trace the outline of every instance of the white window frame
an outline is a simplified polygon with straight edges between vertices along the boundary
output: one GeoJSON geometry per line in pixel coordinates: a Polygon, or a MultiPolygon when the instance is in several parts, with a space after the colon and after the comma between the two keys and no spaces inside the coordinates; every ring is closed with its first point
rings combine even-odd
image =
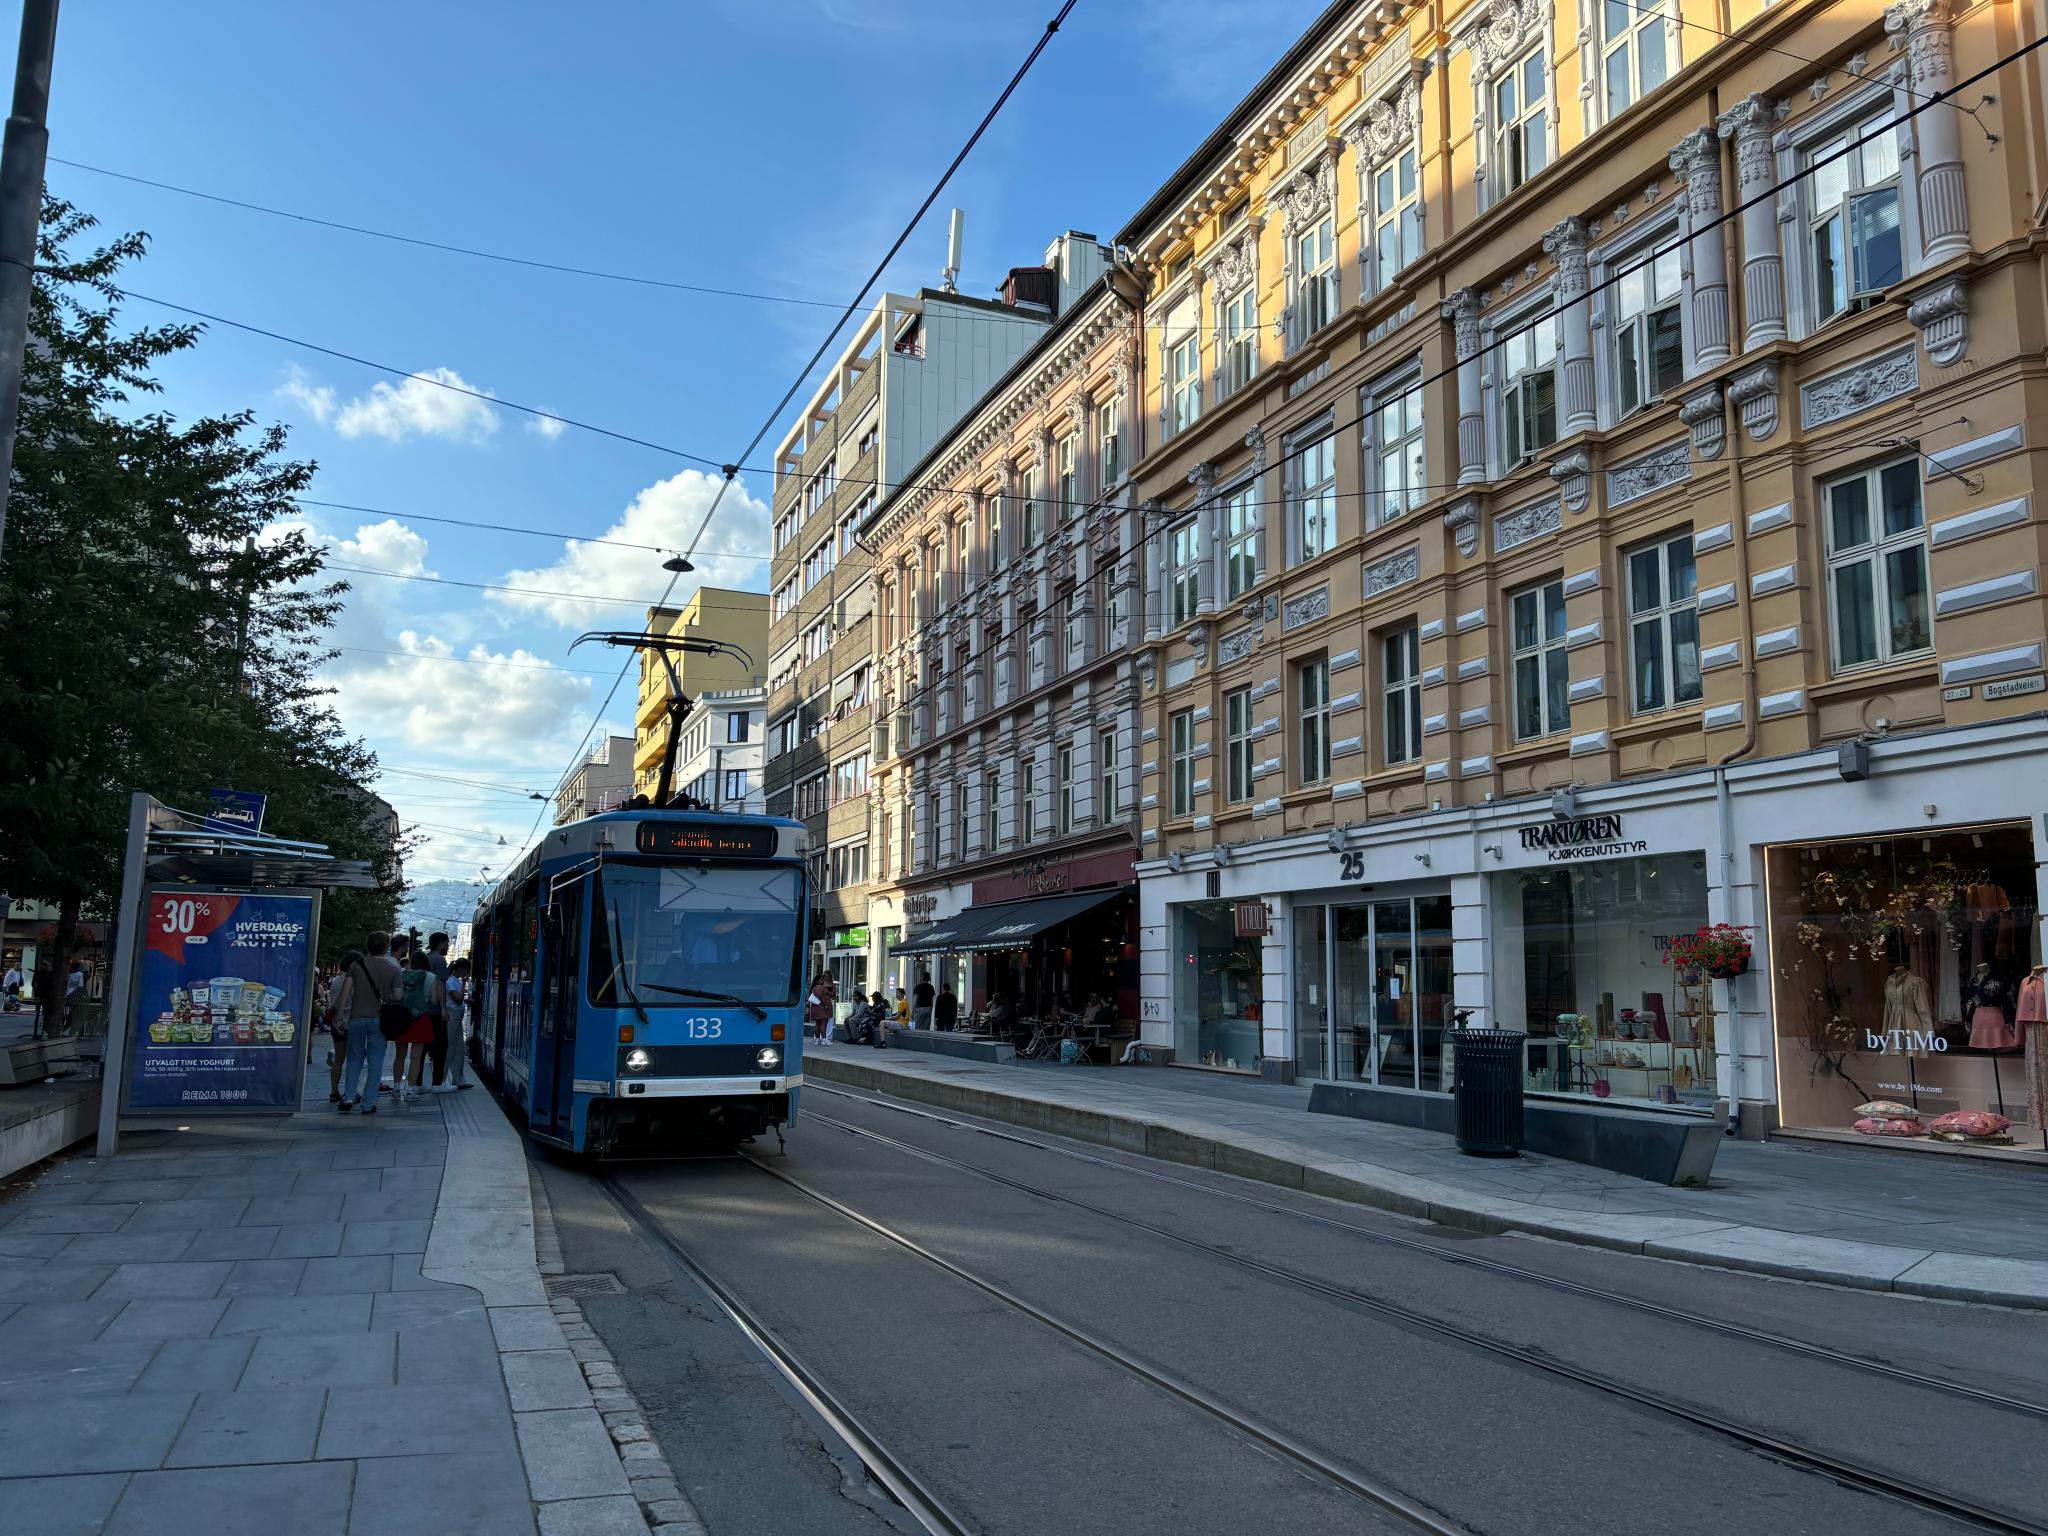
{"type": "MultiPolygon", "coordinates": [[[[1336,212],[1333,206],[1307,226],[1288,231],[1288,267],[1293,290],[1290,308],[1293,348],[1299,349],[1329,325],[1341,311],[1341,283],[1337,257],[1336,212]],[[1313,244],[1316,265],[1305,266],[1304,252],[1313,244]]],[[[1314,169],[1304,174],[1318,174],[1314,169]]]]}
{"type": "Polygon", "coordinates": [[[1512,591],[1507,596],[1511,728],[1515,741],[1532,741],[1569,732],[1570,718],[1566,607],[1562,576],[1547,578],[1512,591]],[[1525,679],[1532,680],[1538,727],[1532,731],[1525,727],[1525,679]],[[1536,622],[1533,639],[1524,640],[1521,624],[1524,603],[1532,605],[1536,622]]]}
{"type": "Polygon", "coordinates": [[[1917,454],[1880,460],[1851,473],[1829,477],[1820,487],[1820,506],[1827,556],[1828,635],[1831,675],[1858,672],[1932,654],[1934,626],[1930,544],[1925,502],[1925,481],[1917,454]],[[1862,661],[1846,662],[1841,659],[1840,578],[1844,572],[1866,564],[1870,567],[1874,654],[1862,661]],[[1890,617],[1892,605],[1892,556],[1911,551],[1919,554],[1920,588],[1928,639],[1924,645],[1895,649],[1890,617]],[[1906,466],[1914,471],[1916,523],[1897,533],[1884,533],[1883,479],[1887,471],[1906,466]],[[1865,486],[1869,537],[1845,548],[1838,545],[1832,493],[1838,487],[1861,480],[1865,486]]]}
{"type": "Polygon", "coordinates": [[[1169,815],[1176,820],[1194,815],[1194,789],[1196,750],[1194,709],[1188,708],[1173,712],[1169,718],[1169,815]]]}
{"type": "Polygon", "coordinates": [[[1627,631],[1628,702],[1632,716],[1655,715],[1700,704],[1705,687],[1699,668],[1698,585],[1696,554],[1692,551],[1693,530],[1689,527],[1668,530],[1653,539],[1621,550],[1620,599],[1627,631]],[[1654,624],[1665,697],[1649,704],[1642,701],[1640,687],[1639,647],[1644,643],[1643,628],[1654,624]],[[1634,573],[1636,557],[1653,551],[1657,553],[1658,602],[1638,609],[1634,573]],[[1679,699],[1679,643],[1674,636],[1688,615],[1692,629],[1694,654],[1693,677],[1697,691],[1687,698],[1679,699]],[[1671,551],[1681,543],[1687,546],[1687,558],[1692,567],[1691,590],[1682,599],[1671,596],[1671,551]]]}
{"type": "Polygon", "coordinates": [[[1633,0],[1584,0],[1582,7],[1583,31],[1589,42],[1586,79],[1593,83],[1588,99],[1588,130],[1615,119],[1672,78],[1682,66],[1681,25],[1665,0],[1643,3],[1633,0]],[[1627,83],[1626,97],[1617,106],[1610,89],[1609,70],[1617,55],[1623,60],[1627,83]],[[1660,77],[1645,85],[1642,66],[1646,57],[1656,57],[1660,77]],[[1618,31],[1610,28],[1612,7],[1625,13],[1618,31]],[[1647,35],[1654,29],[1658,37],[1655,46],[1645,49],[1647,35]]]}
{"type": "Polygon", "coordinates": [[[1421,507],[1431,498],[1427,469],[1427,442],[1421,372],[1419,361],[1363,388],[1360,397],[1362,463],[1367,527],[1377,528],[1421,507]],[[1399,412],[1403,431],[1391,441],[1383,436],[1389,412],[1399,412]],[[1388,459],[1399,459],[1399,484],[1388,470],[1388,459]]]}
{"type": "Polygon", "coordinates": [[[1548,284],[1515,309],[1494,318],[1484,332],[1482,377],[1490,461],[1497,475],[1504,476],[1535,460],[1547,448],[1547,444],[1510,458],[1508,426],[1511,387],[1520,399],[1519,381],[1542,370],[1533,368],[1515,376],[1516,384],[1511,386],[1507,370],[1511,349],[1526,345],[1535,347],[1537,334],[1534,330],[1515,335],[1523,325],[1548,318],[1551,330],[1552,413],[1556,430],[1561,436],[1563,421],[1561,335],[1548,284]]]}
{"type": "Polygon", "coordinates": [[[748,782],[749,769],[723,769],[724,779],[722,789],[723,797],[727,803],[745,804],[750,794],[748,782]],[[738,787],[735,791],[735,781],[738,787]]]}
{"type": "Polygon", "coordinates": [[[1390,768],[1416,762],[1422,756],[1420,635],[1418,626],[1412,623],[1378,633],[1377,644],[1382,699],[1381,722],[1383,763],[1390,768]]]}
{"type": "Polygon", "coordinates": [[[1121,395],[1113,395],[1096,404],[1094,413],[1097,438],[1098,487],[1100,495],[1108,495],[1122,480],[1121,449],[1121,395]]]}
{"type": "Polygon", "coordinates": [[[1261,334],[1257,311],[1257,283],[1249,282],[1225,300],[1222,307],[1223,333],[1220,341],[1221,355],[1219,362],[1219,395],[1227,397],[1247,387],[1257,377],[1261,334]]]}
{"type": "Polygon", "coordinates": [[[1200,516],[1191,514],[1172,526],[1167,532],[1167,592],[1169,628],[1175,628],[1195,618],[1201,610],[1203,554],[1200,516]]]}
{"type": "Polygon", "coordinates": [[[1296,788],[1305,788],[1327,783],[1331,776],[1331,725],[1329,660],[1326,654],[1299,663],[1295,668],[1295,700],[1299,714],[1296,788]]]}
{"type": "Polygon", "coordinates": [[[1298,565],[1326,554],[1337,543],[1337,444],[1334,423],[1327,417],[1289,437],[1285,477],[1290,565],[1298,565]],[[1307,478],[1311,471],[1319,476],[1312,487],[1307,478]],[[1315,454],[1315,463],[1309,463],[1309,455],[1315,454]]]}
{"type": "Polygon", "coordinates": [[[1255,722],[1255,688],[1248,686],[1228,691],[1224,696],[1225,745],[1224,758],[1224,799],[1227,804],[1248,803],[1253,797],[1252,772],[1254,766],[1255,722]]]}
{"type": "Polygon", "coordinates": [[[999,768],[991,767],[984,773],[982,783],[983,809],[983,838],[984,852],[992,852],[997,848],[1000,838],[1000,795],[1001,773],[999,768]]]}
{"type": "Polygon", "coordinates": [[[1086,659],[1086,639],[1087,633],[1085,595],[1084,589],[1078,585],[1066,594],[1063,603],[1064,670],[1072,671],[1083,665],[1086,659]]]}
{"type": "Polygon", "coordinates": [[[1247,595],[1257,584],[1262,574],[1260,555],[1263,529],[1258,480],[1254,477],[1245,479],[1219,497],[1219,517],[1224,543],[1224,589],[1222,600],[1227,603],[1247,595]]]}
{"type": "Polygon", "coordinates": [[[1056,524],[1063,524],[1073,519],[1080,510],[1079,434],[1071,432],[1059,438],[1055,447],[1055,465],[1059,504],[1056,524]]]}
{"type": "Polygon", "coordinates": [[[1057,833],[1061,836],[1069,836],[1075,831],[1077,815],[1076,748],[1068,741],[1055,749],[1055,768],[1057,819],[1057,833]]]}
{"type": "Polygon", "coordinates": [[[1548,38],[1521,48],[1512,61],[1494,72],[1484,81],[1483,111],[1487,126],[1487,176],[1489,204],[1506,198],[1548,168],[1557,158],[1556,127],[1551,98],[1554,93],[1554,50],[1548,38]],[[1533,167],[1528,164],[1529,125],[1540,120],[1544,163],[1533,167]],[[1501,85],[1511,79],[1516,90],[1515,113],[1511,121],[1500,121],[1501,85]],[[1531,103],[1526,89],[1529,63],[1534,62],[1544,83],[1540,99],[1531,103]]]}
{"type": "Polygon", "coordinates": [[[1100,805],[1098,813],[1098,826],[1107,826],[1121,817],[1121,800],[1118,781],[1117,729],[1112,726],[1099,730],[1097,743],[1100,780],[1100,805]]]}
{"type": "Polygon", "coordinates": [[[1855,91],[1791,123],[1772,139],[1778,176],[1778,211],[1789,335],[1799,340],[1868,306],[1854,303],[1824,321],[1819,318],[1812,248],[1811,176],[1804,174],[1813,156],[1832,140],[1857,138],[1865,121],[1890,111],[1899,162],[1899,220],[1902,284],[1914,278],[1924,267],[1917,177],[1903,168],[1918,165],[1917,118],[1904,115],[1922,103],[1902,84],[1896,87],[1881,82],[1855,91]]]}
{"type": "Polygon", "coordinates": [[[1035,754],[1026,754],[1020,764],[1017,840],[1020,845],[1028,846],[1039,833],[1037,767],[1035,754]]]}
{"type": "Polygon", "coordinates": [[[1028,554],[1035,549],[1046,533],[1046,522],[1040,500],[1040,472],[1037,464],[1027,464],[1018,474],[1017,482],[1020,488],[1022,542],[1019,553],[1028,554]]]}
{"type": "Polygon", "coordinates": [[[970,818],[970,807],[967,791],[969,783],[964,779],[954,781],[953,788],[954,811],[953,824],[954,839],[953,858],[955,862],[964,862],[968,857],[970,818]]]}
{"type": "Polygon", "coordinates": [[[1193,426],[1199,419],[1202,405],[1201,388],[1202,366],[1199,324],[1169,343],[1168,376],[1170,392],[1168,436],[1175,436],[1193,426]]]}
{"type": "Polygon", "coordinates": [[[1649,408],[1659,397],[1650,397],[1631,407],[1623,401],[1621,389],[1621,331],[1634,323],[1621,317],[1620,288],[1629,279],[1622,274],[1655,252],[1677,247],[1666,260],[1676,260],[1679,279],[1677,305],[1681,343],[1681,378],[1662,398],[1668,401],[1698,370],[1692,299],[1694,286],[1689,219],[1682,207],[1674,207],[1668,215],[1627,228],[1626,233],[1592,249],[1588,259],[1592,287],[1589,316],[1596,354],[1597,417],[1602,427],[1608,427],[1649,408]]]}

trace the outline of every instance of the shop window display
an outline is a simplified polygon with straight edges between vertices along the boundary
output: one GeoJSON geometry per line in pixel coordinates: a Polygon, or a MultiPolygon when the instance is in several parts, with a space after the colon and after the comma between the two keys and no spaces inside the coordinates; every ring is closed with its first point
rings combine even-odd
{"type": "Polygon", "coordinates": [[[1261,937],[1236,935],[1235,904],[1225,901],[1187,903],[1176,907],[1175,1062],[1254,1072],[1259,1068],[1263,985],[1261,937]]]}
{"type": "Polygon", "coordinates": [[[2046,1148],[2040,1110],[2048,1094],[2048,1044],[2031,829],[2021,823],[1805,845],[1782,845],[1767,850],[1775,1027],[1778,1037],[1780,1120],[1788,1128],[1837,1131],[1930,1144],[2046,1148]]]}
{"type": "Polygon", "coordinates": [[[1298,1075],[1438,1092],[1448,1086],[1444,1039],[1452,1001],[1451,901],[1447,893],[1324,906],[1296,903],[1294,1016],[1298,1075]]]}
{"type": "Polygon", "coordinates": [[[1670,947],[1708,922],[1705,854],[1685,852],[1527,870],[1493,876],[1491,899],[1496,940],[1495,1011],[1501,1028],[1526,1030],[1526,1092],[1628,1105],[1711,1112],[1717,1102],[1719,1003],[1712,978],[1670,965],[1670,947]]]}

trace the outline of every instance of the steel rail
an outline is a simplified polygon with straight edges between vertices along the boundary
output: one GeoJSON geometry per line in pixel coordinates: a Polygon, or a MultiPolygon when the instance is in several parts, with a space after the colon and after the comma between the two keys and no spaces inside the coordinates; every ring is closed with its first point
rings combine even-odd
{"type": "Polygon", "coordinates": [[[1124,1350],[1104,1338],[1039,1307],[992,1280],[921,1245],[913,1239],[848,1206],[790,1174],[755,1157],[742,1154],[752,1166],[814,1202],[991,1297],[1005,1307],[1030,1318],[1134,1376],[1203,1412],[1306,1474],[1350,1494],[1413,1529],[1434,1536],[1472,1536],[1471,1532],[1394,1488],[1333,1461],[1285,1432],[1252,1419],[1198,1386],[1124,1350]]]}
{"type": "Polygon", "coordinates": [[[807,1082],[808,1089],[1128,1174],[1137,1175],[1231,1201],[1270,1213],[1345,1232],[1375,1243],[1433,1257],[1444,1262],[1629,1309],[1636,1312],[1967,1400],[2003,1411],[2048,1420],[2048,1405],[2005,1395],[1734,1322],[1708,1316],[1502,1261],[1449,1249],[1426,1241],[1384,1232],[1316,1212],[1302,1210],[1243,1193],[1119,1161],[968,1120],[957,1119],[924,1109],[807,1082]]]}
{"type": "MultiPolygon", "coordinates": [[[[1369,1312],[1620,1399],[1725,1438],[1789,1466],[1859,1490],[1978,1527],[2016,1536],[2048,1536],[2048,1527],[2019,1514],[1969,1502],[1920,1483],[1820,1451],[1544,1354],[1501,1341],[1411,1308],[1208,1244],[1075,1197],[1043,1189],[812,1111],[809,1118],[937,1164],[952,1167],[1019,1192],[1081,1210],[1350,1307],[1369,1312]]],[[[870,1228],[950,1269],[954,1267],[897,1233],[749,1157],[756,1166],[870,1228]]]]}
{"type": "Polygon", "coordinates": [[[801,1358],[735,1293],[686,1251],[637,1197],[610,1175],[597,1175],[597,1183],[626,1217],[656,1239],[670,1264],[700,1287],[823,1422],[852,1449],[872,1478],[931,1536],[979,1536],[978,1528],[956,1513],[847,1408],[801,1358]]]}

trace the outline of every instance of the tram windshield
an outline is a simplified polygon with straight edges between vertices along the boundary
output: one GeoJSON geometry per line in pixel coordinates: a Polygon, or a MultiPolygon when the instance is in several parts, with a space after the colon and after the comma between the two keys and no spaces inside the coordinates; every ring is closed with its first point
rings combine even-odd
{"type": "Polygon", "coordinates": [[[788,866],[736,865],[663,865],[606,861],[594,885],[590,933],[592,1001],[603,1006],[628,1006],[635,998],[643,1008],[688,1007],[701,1010],[725,996],[750,1005],[787,1006],[796,1002],[800,981],[803,887],[801,871],[788,866]]]}

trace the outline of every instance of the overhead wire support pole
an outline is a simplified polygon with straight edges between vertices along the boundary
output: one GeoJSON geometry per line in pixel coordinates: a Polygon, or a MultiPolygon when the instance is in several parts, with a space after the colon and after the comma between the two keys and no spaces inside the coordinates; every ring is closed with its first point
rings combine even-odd
{"type": "Polygon", "coordinates": [[[47,116],[60,0],[24,0],[13,100],[0,149],[0,544],[3,548],[23,376],[28,325],[48,144],[47,116]]]}

